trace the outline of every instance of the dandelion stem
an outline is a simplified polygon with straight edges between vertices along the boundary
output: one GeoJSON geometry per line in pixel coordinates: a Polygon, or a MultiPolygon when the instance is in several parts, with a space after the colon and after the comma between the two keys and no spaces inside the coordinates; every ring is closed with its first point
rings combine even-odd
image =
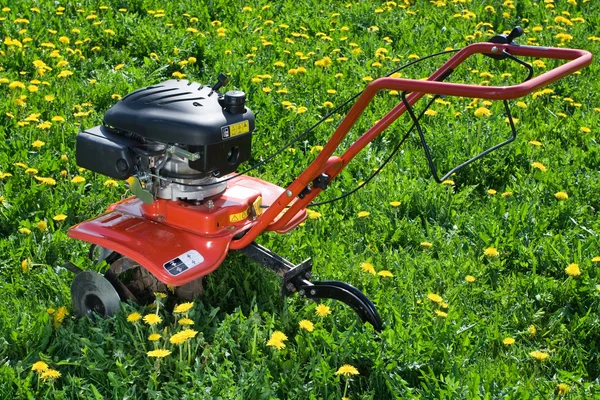
{"type": "Polygon", "coordinates": [[[347,391],[348,387],[348,379],[346,376],[345,381],[346,381],[345,386],[344,392],[342,397],[345,398],[346,396],[347,391]]]}
{"type": "Polygon", "coordinates": [[[189,341],[190,340],[186,341],[186,345],[188,352],[188,365],[190,365],[191,361],[191,346],[189,342],[189,341]]]}

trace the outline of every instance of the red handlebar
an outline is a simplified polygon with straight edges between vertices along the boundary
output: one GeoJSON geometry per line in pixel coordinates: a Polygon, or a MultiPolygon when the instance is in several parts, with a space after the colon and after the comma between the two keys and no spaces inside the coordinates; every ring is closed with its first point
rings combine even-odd
{"type": "Polygon", "coordinates": [[[323,189],[315,187],[301,199],[297,197],[314,179],[326,173],[328,182],[334,179],[339,173],[357,154],[361,150],[407,110],[402,102],[396,106],[359,138],[339,157],[331,156],[376,94],[382,90],[395,90],[413,92],[407,96],[407,101],[411,106],[428,93],[432,94],[480,98],[494,100],[507,100],[522,97],[536,90],[587,66],[592,62],[592,56],[590,52],[583,50],[524,46],[488,43],[471,44],[457,53],[425,81],[385,77],[376,79],[367,86],[338,127],[319,155],[298,178],[296,178],[278,198],[259,218],[254,226],[241,238],[231,241],[230,249],[239,249],[247,246],[261,233],[266,229],[275,230],[291,229],[287,225],[294,216],[306,207],[323,189]],[[441,82],[441,78],[452,72],[472,54],[502,55],[503,51],[515,56],[521,56],[567,60],[571,61],[522,83],[512,86],[497,87],[441,82]]]}
{"type": "Polygon", "coordinates": [[[441,82],[431,79],[426,81],[394,78],[380,78],[370,83],[367,90],[371,89],[377,91],[384,89],[392,89],[420,93],[480,98],[494,100],[508,100],[522,97],[536,90],[589,65],[593,59],[590,52],[582,50],[510,45],[506,44],[476,43],[464,48],[448,61],[438,72],[444,72],[454,69],[471,55],[479,53],[483,54],[500,55],[505,50],[512,55],[519,56],[567,60],[571,61],[518,85],[500,87],[494,86],[482,86],[441,82]]]}

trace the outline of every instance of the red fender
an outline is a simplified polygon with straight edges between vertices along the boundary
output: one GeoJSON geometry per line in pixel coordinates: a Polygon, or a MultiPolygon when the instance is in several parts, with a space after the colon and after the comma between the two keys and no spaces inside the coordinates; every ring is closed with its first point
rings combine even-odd
{"type": "MultiPolygon", "coordinates": [[[[228,253],[230,244],[235,235],[244,233],[254,225],[262,211],[260,203],[270,204],[282,194],[284,189],[268,182],[248,176],[241,176],[228,181],[228,187],[222,195],[210,201],[204,201],[199,206],[188,202],[158,199],[148,206],[133,196],[110,206],[105,214],[78,224],[69,229],[68,234],[72,238],[92,243],[117,252],[135,261],[147,269],[160,281],[168,285],[180,286],[211,273],[222,263],[228,253]]],[[[306,210],[302,209],[286,224],[275,231],[282,233],[289,231],[306,219],[306,210]]]]}

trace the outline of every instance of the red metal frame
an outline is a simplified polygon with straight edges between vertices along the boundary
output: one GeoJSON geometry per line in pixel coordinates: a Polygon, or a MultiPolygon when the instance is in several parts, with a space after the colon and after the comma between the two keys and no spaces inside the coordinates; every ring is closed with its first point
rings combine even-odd
{"type": "Polygon", "coordinates": [[[591,64],[592,56],[589,52],[581,50],[520,46],[486,43],[479,43],[468,46],[457,53],[425,81],[393,78],[379,78],[370,83],[347,114],[321,152],[308,168],[285,189],[259,179],[246,176],[239,176],[227,182],[228,188],[220,197],[199,206],[180,201],[158,199],[149,205],[144,205],[139,199],[130,198],[110,206],[106,214],[79,224],[69,229],[68,236],[105,247],[132,259],[145,267],[163,283],[179,286],[210,273],[220,265],[230,249],[241,249],[249,245],[262,231],[269,230],[284,233],[294,228],[306,218],[306,206],[323,190],[315,187],[301,199],[297,196],[315,179],[325,172],[332,180],[369,143],[406,111],[404,104],[400,103],[353,143],[340,157],[332,155],[376,94],[382,90],[395,90],[412,92],[406,99],[411,106],[427,93],[497,100],[518,98],[591,64]],[[494,87],[449,83],[438,81],[441,77],[455,69],[472,54],[500,54],[505,50],[516,56],[561,59],[571,61],[519,85],[504,87],[494,87]],[[204,259],[200,264],[179,274],[169,274],[164,265],[190,250],[196,250],[204,259]],[[267,207],[263,213],[256,212],[259,196],[267,207]],[[243,215],[241,219],[233,216],[243,215]]]}
{"type": "Polygon", "coordinates": [[[322,190],[315,188],[302,199],[294,200],[306,186],[323,173],[334,179],[343,168],[369,143],[405,112],[405,105],[401,103],[395,107],[351,145],[341,157],[331,157],[334,152],[375,95],[382,90],[395,90],[412,92],[406,99],[411,106],[426,94],[432,94],[478,98],[493,100],[506,100],[519,98],[589,65],[592,60],[592,54],[584,50],[523,46],[488,43],[476,43],[466,47],[453,56],[425,81],[386,77],[377,79],[370,83],[355,103],[319,155],[300,176],[289,185],[287,189],[261,216],[253,227],[242,238],[231,241],[231,249],[239,249],[245,247],[270,225],[275,229],[285,224],[297,213],[305,208],[322,190]],[[476,54],[501,54],[504,50],[516,56],[570,60],[569,62],[518,85],[501,87],[491,86],[481,86],[441,82],[436,80],[455,69],[470,56],[476,54]],[[292,201],[294,201],[283,215],[273,221],[292,201]]]}

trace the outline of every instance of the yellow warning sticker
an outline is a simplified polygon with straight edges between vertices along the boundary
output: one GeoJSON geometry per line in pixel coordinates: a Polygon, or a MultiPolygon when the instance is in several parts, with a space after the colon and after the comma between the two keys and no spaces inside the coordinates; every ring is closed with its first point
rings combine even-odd
{"type": "Polygon", "coordinates": [[[239,213],[231,214],[229,220],[230,218],[230,222],[239,222],[247,218],[249,214],[248,210],[246,210],[244,211],[239,213]]]}
{"type": "Polygon", "coordinates": [[[249,121],[247,120],[229,126],[230,137],[233,137],[239,135],[244,134],[249,132],[249,121]]]}
{"type": "Polygon", "coordinates": [[[253,203],[253,208],[255,217],[256,216],[260,216],[262,212],[263,211],[261,207],[262,203],[262,196],[259,196],[253,203]]]}

